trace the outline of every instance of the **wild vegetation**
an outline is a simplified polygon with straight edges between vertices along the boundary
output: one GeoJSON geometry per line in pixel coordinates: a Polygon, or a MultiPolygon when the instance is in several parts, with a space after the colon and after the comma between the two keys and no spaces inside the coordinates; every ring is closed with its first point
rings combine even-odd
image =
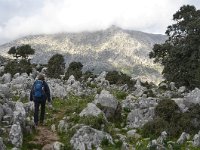
{"type": "Polygon", "coordinates": [[[173,15],[173,19],[175,23],[169,26],[166,31],[166,34],[168,37],[164,44],[154,44],[153,51],[149,53],[150,58],[154,58],[154,61],[160,63],[164,66],[162,73],[166,80],[170,82],[175,82],[177,86],[186,86],[190,88],[199,87],[200,85],[200,54],[199,50],[200,42],[200,10],[198,10],[193,6],[188,5],[184,5],[173,15]]]}
{"type": "MultiPolygon", "coordinates": [[[[167,138],[162,139],[161,147],[167,149],[173,149],[177,150],[186,149],[199,149],[193,145],[191,139],[187,139],[181,143],[175,142],[184,131],[193,136],[199,132],[200,126],[200,105],[197,103],[193,103],[189,106],[185,106],[184,110],[174,99],[178,98],[183,99],[187,93],[179,87],[184,85],[190,88],[198,87],[197,83],[200,82],[197,71],[199,70],[199,53],[197,50],[199,38],[199,11],[192,6],[184,6],[174,15],[174,19],[178,23],[168,27],[166,32],[169,38],[164,44],[155,45],[150,55],[151,58],[155,58],[155,62],[160,62],[164,67],[163,74],[167,81],[157,86],[155,84],[132,79],[131,77],[121,72],[111,71],[99,76],[95,75],[91,71],[82,72],[83,64],[80,62],[71,62],[66,70],[63,55],[59,54],[53,55],[48,62],[47,67],[48,82],[52,84],[51,88],[58,87],[62,94],[67,94],[59,97],[53,92],[52,107],[47,107],[45,124],[37,130],[31,130],[24,129],[22,150],[29,149],[40,149],[51,140],[46,143],[38,142],[38,137],[56,136],[56,139],[64,145],[62,149],[74,149],[70,141],[77,131],[83,126],[87,126],[100,132],[108,133],[112,138],[114,142],[111,142],[105,137],[101,140],[100,147],[107,150],[117,150],[135,148],[136,150],[159,149],[160,143],[152,144],[154,142],[160,142],[161,133],[167,133],[167,138]],[[93,109],[92,114],[83,116],[79,114],[87,107],[90,102],[96,107],[89,107],[89,113],[93,109]],[[66,122],[65,126],[59,129],[60,121],[66,122]],[[93,114],[98,111],[102,112],[95,117],[93,114]],[[177,87],[170,85],[172,81],[176,83],[177,87]],[[103,101],[103,104],[97,103],[98,98],[103,101]],[[109,101],[107,107],[102,105],[109,101]],[[64,78],[60,77],[64,74],[64,78]]],[[[28,60],[28,56],[34,53],[32,48],[28,45],[24,45],[16,48],[12,46],[8,53],[13,55],[18,60],[7,62],[4,72],[9,73],[13,76],[17,73],[27,73],[27,82],[35,79],[28,76],[34,67],[28,60]]],[[[19,88],[29,88],[32,84],[25,83],[27,86],[19,86],[14,83],[10,83],[9,87],[16,91],[11,94],[7,91],[8,98],[0,97],[0,107],[9,99],[8,105],[14,106],[16,102],[28,103],[28,98],[26,94],[29,90],[19,88]],[[10,100],[15,102],[11,104],[10,100]]],[[[0,132],[3,138],[9,136],[7,132],[1,129],[4,122],[0,123],[0,132]]],[[[11,149],[13,146],[9,140],[4,140],[6,147],[11,149]]],[[[31,117],[34,113],[30,111],[25,124],[32,119],[31,117]]],[[[92,149],[96,149],[95,145],[91,145],[92,149]]],[[[41,66],[37,71],[43,71],[41,66]]],[[[1,82],[5,82],[3,76],[1,82]]]]}
{"type": "Polygon", "coordinates": [[[60,78],[60,74],[61,76],[64,72],[64,66],[65,68],[64,64],[65,66],[64,62],[64,58],[63,55],[59,54],[56,54],[54,55],[49,59],[47,67],[47,75],[52,78],[60,78]]]}

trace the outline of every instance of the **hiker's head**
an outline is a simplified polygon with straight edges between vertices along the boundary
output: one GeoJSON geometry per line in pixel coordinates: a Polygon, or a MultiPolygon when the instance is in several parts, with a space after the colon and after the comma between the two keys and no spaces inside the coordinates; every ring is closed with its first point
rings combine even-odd
{"type": "Polygon", "coordinates": [[[38,80],[40,80],[44,81],[45,79],[45,78],[43,74],[39,74],[38,76],[38,80]]]}

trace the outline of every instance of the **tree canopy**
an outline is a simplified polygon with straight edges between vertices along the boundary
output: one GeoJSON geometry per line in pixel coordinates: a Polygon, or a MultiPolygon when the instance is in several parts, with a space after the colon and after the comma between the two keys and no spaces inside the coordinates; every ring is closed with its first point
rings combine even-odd
{"type": "Polygon", "coordinates": [[[164,44],[155,44],[152,51],[149,55],[150,58],[154,58],[154,62],[161,63],[164,67],[163,72],[162,72],[167,81],[171,82],[175,82],[177,86],[186,86],[192,88],[200,86],[200,10],[196,10],[195,6],[184,5],[173,15],[173,19],[175,23],[169,26],[165,32],[168,37],[164,44]]]}
{"type": "Polygon", "coordinates": [[[47,69],[47,74],[49,77],[56,78],[60,78],[60,75],[64,74],[64,59],[63,55],[59,54],[56,54],[54,55],[49,59],[47,69]]]}
{"type": "Polygon", "coordinates": [[[81,62],[71,62],[69,65],[68,69],[67,67],[67,73],[66,71],[64,79],[67,80],[68,80],[68,79],[72,74],[74,76],[76,80],[80,80],[80,78],[82,75],[82,68],[83,66],[81,62]]]}
{"type": "Polygon", "coordinates": [[[17,60],[19,57],[23,57],[22,58],[27,60],[29,55],[33,55],[35,52],[35,50],[31,48],[31,46],[27,44],[26,45],[22,45],[17,47],[14,46],[9,49],[8,54],[12,54],[14,58],[15,56],[17,60]]]}

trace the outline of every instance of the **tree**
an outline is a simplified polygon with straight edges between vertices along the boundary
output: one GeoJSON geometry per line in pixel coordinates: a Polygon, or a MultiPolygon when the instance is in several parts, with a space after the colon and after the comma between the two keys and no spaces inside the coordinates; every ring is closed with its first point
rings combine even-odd
{"type": "Polygon", "coordinates": [[[4,71],[4,72],[9,73],[13,76],[14,75],[17,73],[26,73],[28,74],[32,72],[32,68],[31,63],[24,59],[22,59],[18,62],[16,61],[9,61],[6,65],[4,71]]]}
{"type": "Polygon", "coordinates": [[[65,75],[64,79],[67,80],[72,74],[74,76],[76,80],[80,79],[80,78],[82,75],[82,69],[83,65],[79,62],[71,62],[69,65],[69,66],[66,73],[65,74],[65,75]]]}
{"type": "Polygon", "coordinates": [[[27,44],[25,45],[24,45],[17,47],[17,49],[16,50],[19,55],[24,59],[28,60],[28,56],[31,55],[33,55],[35,52],[35,50],[31,48],[31,46],[27,44]]]}
{"type": "Polygon", "coordinates": [[[47,75],[52,78],[60,78],[60,75],[64,73],[64,59],[63,55],[59,54],[56,54],[54,55],[49,59],[47,67],[47,75]]]}
{"type": "Polygon", "coordinates": [[[168,37],[164,44],[155,44],[151,53],[150,51],[149,57],[154,59],[154,63],[161,63],[164,67],[162,74],[166,79],[167,81],[171,82],[175,82],[177,86],[182,86],[184,85],[190,88],[199,87],[200,85],[200,10],[196,10],[195,6],[184,5],[173,15],[173,19],[176,23],[169,26],[166,31],[166,34],[168,37]]]}
{"type": "Polygon", "coordinates": [[[9,49],[8,54],[12,54],[14,58],[15,56],[17,60],[19,57],[23,57],[21,58],[24,59],[28,60],[28,56],[31,55],[33,55],[35,52],[35,50],[31,48],[31,46],[27,44],[26,45],[22,45],[17,47],[17,48],[14,46],[9,49]]]}
{"type": "Polygon", "coordinates": [[[16,49],[16,47],[14,46],[10,48],[8,52],[8,54],[13,55],[14,58],[15,56],[17,60],[19,56],[20,57],[17,52],[16,49]]]}

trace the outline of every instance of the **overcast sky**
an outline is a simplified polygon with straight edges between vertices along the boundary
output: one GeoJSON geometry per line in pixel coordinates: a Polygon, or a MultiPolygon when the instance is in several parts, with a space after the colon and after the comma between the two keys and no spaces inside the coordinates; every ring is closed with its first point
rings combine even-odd
{"type": "Polygon", "coordinates": [[[194,6],[198,9],[200,9],[200,0],[0,0],[0,44],[2,44],[26,35],[35,34],[66,32],[95,31],[96,30],[105,29],[112,25],[115,25],[125,29],[139,30],[144,32],[164,34],[166,29],[168,25],[172,24],[172,15],[183,5],[189,4],[194,6]]]}

